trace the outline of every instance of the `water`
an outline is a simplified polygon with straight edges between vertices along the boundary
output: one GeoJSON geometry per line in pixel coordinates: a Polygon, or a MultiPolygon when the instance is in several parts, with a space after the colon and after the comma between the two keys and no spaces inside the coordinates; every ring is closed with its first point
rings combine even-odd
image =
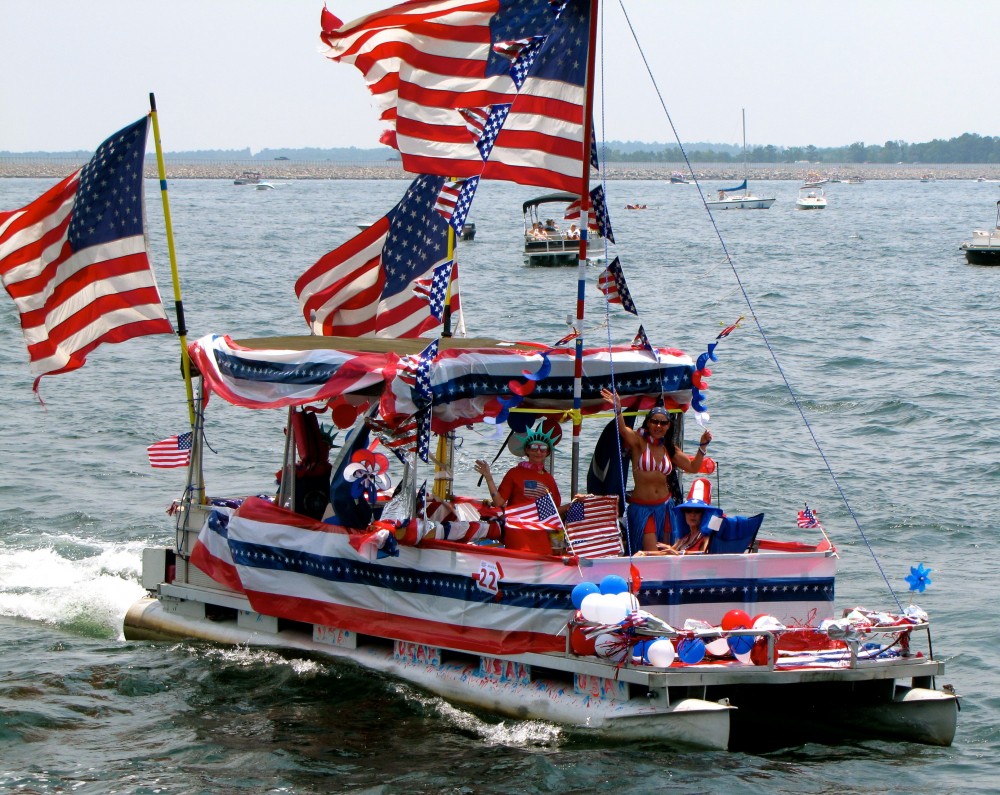
{"type": "MultiPolygon", "coordinates": [[[[125,642],[120,627],[127,607],[144,593],[138,580],[142,547],[172,542],[172,526],[164,511],[184,486],[181,470],[150,470],[144,447],[185,428],[187,419],[175,340],[164,336],[99,348],[81,371],[42,380],[43,407],[34,398],[15,308],[0,300],[0,449],[5,469],[0,495],[0,791],[43,793],[408,792],[440,793],[629,791],[827,793],[996,791],[994,761],[1000,751],[1000,648],[990,618],[998,567],[989,558],[1000,477],[995,308],[1000,290],[1000,268],[967,266],[956,247],[973,229],[993,224],[997,185],[970,181],[900,182],[828,186],[829,210],[809,213],[793,210],[796,183],[761,183],[779,199],[770,211],[719,213],[716,222],[740,275],[735,278],[693,187],[647,182],[608,183],[618,249],[650,339],[698,355],[722,327],[747,314],[740,329],[720,344],[708,396],[723,506],[731,513],[767,512],[763,535],[795,533],[794,513],[805,500],[818,511],[842,554],[838,604],[892,607],[884,575],[904,605],[910,599],[904,577],[920,561],[932,569],[933,585],[916,599],[936,620],[935,649],[963,700],[955,746],[945,749],[872,741],[796,747],[761,755],[679,752],[652,743],[623,745],[570,735],[555,726],[473,713],[352,665],[212,645],[125,642]],[[809,424],[804,424],[767,347],[774,350],[809,424]],[[765,332],[761,336],[742,297],[744,289],[765,332]],[[628,202],[649,204],[646,211],[618,210],[628,202]]],[[[258,192],[220,180],[171,183],[171,207],[191,339],[213,331],[239,337],[303,333],[292,284],[307,265],[399,200],[405,182],[301,181],[258,192]]],[[[532,189],[483,184],[472,214],[478,238],[461,249],[463,299],[470,333],[554,341],[564,334],[575,296],[575,269],[528,270],[519,263],[520,206],[532,189]]],[[[281,458],[283,418],[228,406],[215,398],[209,407],[209,492],[266,492],[281,458]]],[[[157,185],[149,181],[147,200],[155,265],[164,298],[172,297],[157,185]]],[[[473,459],[494,454],[496,443],[467,432],[459,456],[459,485],[474,490],[473,459]]],[[[18,207],[41,194],[52,181],[0,179],[0,208],[18,207]]],[[[591,283],[587,344],[608,339],[598,293],[591,283]]],[[[629,342],[638,324],[618,309],[609,320],[613,340],[629,342]]]]}

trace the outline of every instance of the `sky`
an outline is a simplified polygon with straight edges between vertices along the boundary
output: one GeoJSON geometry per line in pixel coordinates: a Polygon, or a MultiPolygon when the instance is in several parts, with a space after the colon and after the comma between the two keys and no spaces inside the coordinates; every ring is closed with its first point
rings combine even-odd
{"type": "MultiPolygon", "coordinates": [[[[1000,136],[1000,104],[993,99],[995,57],[986,34],[996,8],[993,0],[843,0],[833,3],[804,3],[799,0],[623,0],[604,1],[605,62],[598,75],[607,101],[597,111],[598,136],[606,140],[676,141],[665,107],[682,142],[740,143],[742,108],[746,111],[748,145],[828,147],[899,140],[915,143],[973,133],[1000,136]],[[626,11],[639,40],[637,44],[624,17],[626,11]]],[[[216,149],[376,146],[381,126],[359,72],[320,56],[318,34],[322,0],[62,0],[0,0],[0,152],[93,150],[110,134],[148,111],[148,93],[155,92],[163,145],[167,152],[216,149]]],[[[346,21],[389,4],[379,0],[327,0],[331,11],[346,21]]]]}

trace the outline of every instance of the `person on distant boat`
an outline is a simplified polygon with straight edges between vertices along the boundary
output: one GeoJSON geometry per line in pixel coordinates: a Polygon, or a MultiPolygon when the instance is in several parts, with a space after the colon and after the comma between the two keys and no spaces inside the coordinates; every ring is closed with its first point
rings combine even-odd
{"type": "Polygon", "coordinates": [[[544,240],[548,239],[548,235],[543,228],[541,222],[534,222],[529,234],[533,238],[539,240],[544,240]]]}
{"type": "Polygon", "coordinates": [[[673,440],[673,419],[665,407],[658,405],[650,409],[638,431],[629,428],[622,414],[621,403],[617,393],[602,388],[602,397],[613,404],[617,419],[618,430],[624,446],[628,448],[631,456],[634,486],[627,508],[628,533],[626,540],[626,554],[634,554],[640,551],[657,552],[669,545],[670,515],[674,502],[667,479],[674,467],[689,473],[699,472],[713,435],[706,429],[702,434],[697,452],[692,458],[679,450],[673,440]]]}
{"type": "Polygon", "coordinates": [[[558,227],[553,219],[546,219],[543,229],[549,235],[558,235],[559,231],[558,227]]]}
{"type": "Polygon", "coordinates": [[[565,234],[566,239],[573,240],[580,240],[580,231],[575,223],[571,223],[565,234]]]}
{"type": "Polygon", "coordinates": [[[515,435],[513,449],[522,451],[528,460],[521,462],[507,472],[498,489],[488,463],[481,459],[475,462],[474,469],[485,479],[494,507],[512,507],[536,500],[546,494],[550,494],[556,506],[560,508],[560,513],[566,513],[561,504],[560,492],[554,478],[546,469],[545,464],[555,445],[555,429],[545,432],[539,426],[522,435],[515,435]]]}
{"type": "Polygon", "coordinates": [[[726,198],[726,194],[724,190],[719,190],[718,193],[718,198],[719,200],[723,200],[726,198]]]}

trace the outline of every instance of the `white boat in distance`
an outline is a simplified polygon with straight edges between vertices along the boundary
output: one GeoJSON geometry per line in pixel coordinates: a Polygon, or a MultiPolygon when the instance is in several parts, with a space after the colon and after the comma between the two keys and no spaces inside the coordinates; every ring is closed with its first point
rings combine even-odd
{"type": "Polygon", "coordinates": [[[959,248],[965,253],[966,259],[969,264],[988,265],[1000,265],[1000,201],[997,201],[997,215],[994,230],[973,230],[972,239],[962,243],[959,248]]]}
{"type": "Polygon", "coordinates": [[[819,210],[828,208],[824,188],[816,186],[803,186],[799,191],[795,204],[796,208],[802,210],[819,210]]]}
{"type": "Polygon", "coordinates": [[[706,201],[707,207],[713,210],[723,210],[736,209],[740,210],[757,209],[768,209],[775,203],[775,197],[764,198],[756,196],[751,192],[748,186],[749,180],[749,169],[747,157],[746,140],[745,110],[743,110],[743,143],[744,181],[735,187],[718,190],[718,199],[706,201]]]}

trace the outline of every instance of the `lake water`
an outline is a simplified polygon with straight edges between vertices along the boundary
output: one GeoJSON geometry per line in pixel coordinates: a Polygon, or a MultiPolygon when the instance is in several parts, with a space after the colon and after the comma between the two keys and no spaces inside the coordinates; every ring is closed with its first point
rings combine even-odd
{"type": "MultiPolygon", "coordinates": [[[[749,792],[754,793],[995,792],[1000,741],[1000,643],[990,622],[999,576],[992,554],[1000,480],[997,323],[1000,269],[967,265],[957,247],[976,228],[992,228],[999,186],[969,181],[830,184],[827,211],[795,211],[796,183],[771,181],[753,186],[778,197],[771,211],[717,213],[715,223],[735,266],[735,274],[693,186],[621,181],[607,184],[617,246],[646,330],[655,344],[678,346],[696,357],[723,327],[746,314],[740,329],[720,343],[707,400],[720,474],[716,496],[729,513],[767,512],[763,534],[789,536],[803,501],[816,509],[842,555],[837,604],[888,608],[911,599],[904,578],[918,562],[932,569],[932,587],[915,599],[935,620],[934,648],[962,700],[957,739],[950,749],[869,740],[832,746],[807,744],[766,754],[680,752],[652,743],[624,745],[567,734],[556,726],[473,714],[388,678],[344,664],[202,644],[125,642],[121,630],[124,612],[143,592],[138,580],[142,547],[171,544],[174,530],[164,510],[183,490],[184,470],[150,470],[144,447],[186,428],[187,416],[176,340],[165,335],[97,349],[83,370],[42,380],[44,407],[35,399],[14,303],[0,299],[0,455],[5,471],[0,487],[0,791],[42,793],[229,793],[749,792]],[[647,203],[646,211],[624,212],[625,203],[647,203]]],[[[212,332],[241,337],[305,332],[292,285],[304,268],[397,202],[406,182],[301,181],[279,184],[271,192],[193,179],[170,184],[171,207],[190,338],[212,332]]],[[[527,269],[520,259],[521,205],[532,189],[485,183],[472,210],[477,239],[459,249],[468,333],[552,342],[567,333],[566,315],[574,311],[576,268],[527,269]]],[[[209,407],[209,493],[267,492],[281,460],[283,417],[226,406],[216,398],[209,407]]],[[[631,341],[638,323],[619,309],[606,318],[593,267],[588,288],[587,344],[631,341]]],[[[147,182],[147,202],[155,268],[167,304],[172,296],[157,184],[147,182]]],[[[457,479],[461,489],[474,490],[473,459],[494,454],[497,442],[469,432],[459,453],[457,479]]],[[[53,181],[0,179],[0,208],[19,207],[41,194],[53,181]]]]}

